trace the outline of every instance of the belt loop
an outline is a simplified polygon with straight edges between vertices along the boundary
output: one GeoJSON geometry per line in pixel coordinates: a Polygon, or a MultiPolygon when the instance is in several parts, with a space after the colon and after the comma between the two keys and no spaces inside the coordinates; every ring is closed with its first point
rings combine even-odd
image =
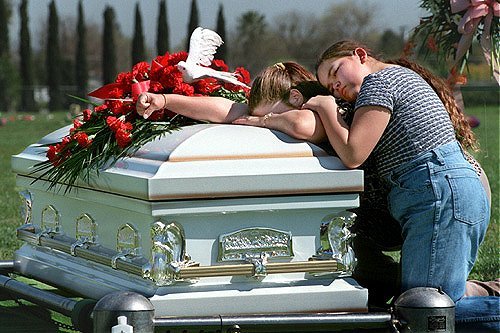
{"type": "Polygon", "coordinates": [[[443,157],[442,153],[439,148],[439,147],[432,149],[432,151],[434,154],[436,158],[440,165],[444,165],[445,163],[445,159],[443,157]]]}

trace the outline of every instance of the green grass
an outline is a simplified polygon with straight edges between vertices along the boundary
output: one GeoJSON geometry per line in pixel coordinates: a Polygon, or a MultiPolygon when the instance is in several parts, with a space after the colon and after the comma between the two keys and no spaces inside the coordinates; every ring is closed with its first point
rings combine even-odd
{"type": "Polygon", "coordinates": [[[13,252],[19,245],[15,237],[15,230],[19,225],[19,221],[20,200],[15,187],[15,176],[11,171],[11,156],[20,153],[26,146],[37,141],[52,131],[70,123],[70,117],[64,112],[46,115],[38,114],[34,116],[34,120],[27,120],[30,118],[25,115],[2,114],[0,118],[8,120],[4,125],[0,126],[0,230],[0,259],[9,259],[13,258],[13,252]]]}

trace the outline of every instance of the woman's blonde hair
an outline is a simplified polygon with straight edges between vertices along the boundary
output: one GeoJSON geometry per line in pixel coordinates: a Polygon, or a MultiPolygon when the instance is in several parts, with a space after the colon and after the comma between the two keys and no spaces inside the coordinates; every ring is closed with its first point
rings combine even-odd
{"type": "Polygon", "coordinates": [[[275,64],[266,68],[254,79],[248,100],[248,104],[250,112],[263,103],[273,103],[282,101],[288,104],[291,89],[294,88],[299,90],[303,95],[306,100],[313,96],[321,94],[328,94],[328,91],[319,84],[313,74],[302,66],[294,62],[284,62],[275,64]]]}
{"type": "MultiPolygon", "coordinates": [[[[458,106],[449,85],[442,79],[438,77],[425,68],[416,63],[404,58],[386,61],[386,63],[396,64],[411,69],[420,75],[433,89],[437,94],[443,103],[449,115],[451,121],[454,127],[457,139],[462,145],[466,149],[478,150],[478,142],[465,116],[458,106]]],[[[372,51],[363,44],[356,41],[348,40],[343,40],[332,45],[322,53],[317,62],[316,67],[316,72],[321,63],[329,59],[350,56],[356,48],[361,48],[365,49],[368,55],[377,60],[381,61],[379,57],[373,54],[372,51]]]]}

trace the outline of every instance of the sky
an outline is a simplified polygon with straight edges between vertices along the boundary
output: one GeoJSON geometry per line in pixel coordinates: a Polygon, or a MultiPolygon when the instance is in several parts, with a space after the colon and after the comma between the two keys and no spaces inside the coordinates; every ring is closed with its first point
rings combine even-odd
{"type": "MultiPolygon", "coordinates": [[[[216,25],[217,16],[219,5],[223,5],[227,34],[237,26],[237,19],[242,13],[252,10],[264,14],[269,23],[272,19],[291,10],[320,16],[334,4],[343,2],[346,0],[197,0],[199,15],[200,25],[204,27],[214,29],[216,25]]],[[[139,3],[142,17],[144,34],[146,38],[147,46],[154,48],[156,35],[156,25],[158,13],[158,0],[83,0],[84,12],[87,25],[101,23],[105,6],[110,5],[115,9],[116,19],[122,33],[128,36],[132,36],[134,27],[135,5],[139,3]]],[[[375,5],[377,9],[374,15],[378,16],[373,20],[378,28],[385,29],[391,28],[394,32],[399,32],[403,28],[407,32],[419,23],[419,17],[425,15],[425,11],[419,7],[420,0],[354,0],[359,4],[365,4],[375,5]]],[[[191,0],[167,0],[167,12],[171,47],[178,45],[186,36],[191,4],[191,0]]],[[[44,24],[47,20],[50,0],[28,0],[29,8],[30,30],[32,38],[32,47],[36,48],[40,46],[41,41],[35,39],[37,30],[42,29],[44,24]]],[[[10,39],[13,45],[13,50],[16,47],[19,33],[19,10],[20,0],[10,0],[13,14],[9,25],[10,39]]],[[[78,0],[56,0],[56,5],[59,17],[77,17],[78,0]]]]}

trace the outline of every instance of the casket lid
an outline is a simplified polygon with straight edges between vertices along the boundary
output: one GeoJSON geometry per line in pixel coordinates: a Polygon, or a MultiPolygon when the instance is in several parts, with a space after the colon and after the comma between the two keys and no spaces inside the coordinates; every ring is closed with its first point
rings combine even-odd
{"type": "MultiPolygon", "coordinates": [[[[327,154],[324,150],[313,144],[294,139],[280,132],[267,129],[247,126],[212,124],[199,124],[185,127],[146,144],[130,157],[121,159],[113,166],[100,170],[98,177],[93,177],[90,184],[78,183],[79,186],[115,193],[148,200],[275,195],[313,193],[354,192],[363,191],[363,175],[361,170],[347,170],[338,158],[327,154]]],[[[57,142],[68,133],[70,125],[50,134],[12,158],[13,172],[30,177],[37,177],[32,173],[34,165],[44,160],[46,149],[43,144],[57,142]]]]}

